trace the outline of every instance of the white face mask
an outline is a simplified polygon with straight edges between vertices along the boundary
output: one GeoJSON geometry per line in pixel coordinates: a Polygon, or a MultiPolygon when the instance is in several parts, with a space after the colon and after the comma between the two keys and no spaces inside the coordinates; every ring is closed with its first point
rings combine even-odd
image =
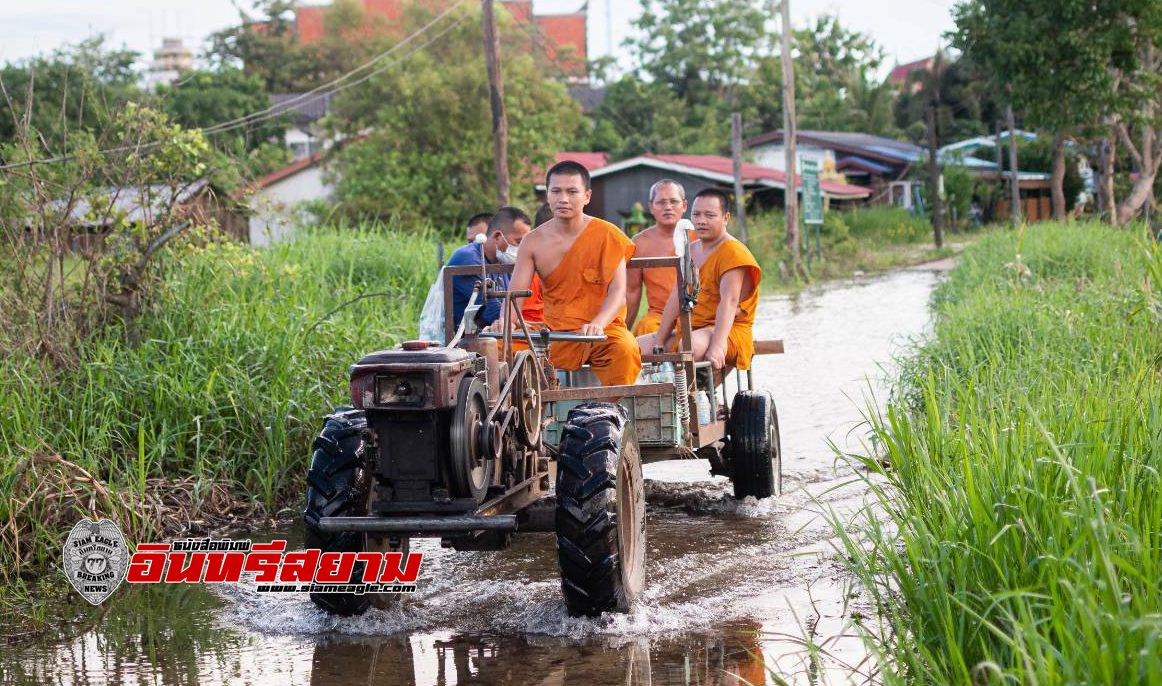
{"type": "Polygon", "coordinates": [[[497,261],[502,264],[515,264],[517,260],[519,246],[509,244],[507,248],[503,251],[497,251],[497,261]]]}

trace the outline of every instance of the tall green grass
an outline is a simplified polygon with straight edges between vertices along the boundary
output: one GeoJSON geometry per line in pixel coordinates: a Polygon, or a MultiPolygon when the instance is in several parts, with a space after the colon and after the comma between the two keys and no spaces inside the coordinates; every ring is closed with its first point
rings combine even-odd
{"type": "Polygon", "coordinates": [[[132,332],[112,331],[86,343],[80,369],[50,370],[29,359],[5,359],[0,389],[0,523],[15,522],[35,532],[16,549],[10,536],[0,548],[0,577],[51,558],[64,531],[37,523],[55,520],[48,501],[25,506],[17,471],[30,456],[58,454],[124,494],[145,495],[150,478],[189,478],[197,499],[222,482],[266,509],[297,503],[305,477],[310,443],[324,413],[348,400],[346,370],[361,354],[392,345],[415,332],[418,310],[436,271],[435,237],[368,230],[318,230],[297,240],[260,251],[235,244],[220,244],[171,260],[166,285],[155,308],[141,316],[132,332]]]}
{"type": "Polygon", "coordinates": [[[1020,234],[992,234],[970,248],[935,297],[935,334],[906,365],[898,395],[885,412],[871,418],[873,440],[882,448],[878,459],[864,459],[878,504],[862,518],[865,536],[845,539],[851,566],[880,609],[879,622],[868,622],[870,640],[888,669],[888,683],[993,684],[1162,684],[1162,258],[1157,247],[1129,233],[1091,224],[1038,226],[1020,234]]]}

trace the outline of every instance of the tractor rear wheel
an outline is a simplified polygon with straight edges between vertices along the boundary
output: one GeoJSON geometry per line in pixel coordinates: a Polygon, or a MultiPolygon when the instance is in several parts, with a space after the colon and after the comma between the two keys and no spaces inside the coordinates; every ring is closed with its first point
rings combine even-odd
{"type": "Polygon", "coordinates": [[[782,494],[782,463],[778,419],[773,397],[768,392],[740,391],[735,397],[732,405],[728,429],[731,464],[731,477],[734,487],[735,497],[741,500],[749,495],[759,499],[782,494]]]}
{"type": "Polygon", "coordinates": [[[619,404],[595,402],[583,404],[570,411],[559,448],[556,487],[557,506],[555,519],[563,594],[570,615],[596,617],[607,611],[629,612],[644,585],[645,542],[645,502],[639,450],[635,433],[624,409],[619,404]]]}
{"type": "MultiPolygon", "coordinates": [[[[315,440],[308,480],[307,501],[304,513],[306,548],[330,552],[398,551],[407,556],[408,538],[379,539],[357,532],[323,532],[318,529],[319,518],[334,516],[363,516],[368,514],[372,478],[365,468],[360,450],[363,430],[367,425],[365,412],[347,407],[339,407],[325,419],[323,428],[315,440]]],[[[329,613],[342,616],[360,615],[371,607],[387,607],[398,599],[398,594],[311,593],[310,598],[316,605],[329,613]]],[[[359,561],[355,565],[350,582],[362,582],[365,562],[359,561]]]]}

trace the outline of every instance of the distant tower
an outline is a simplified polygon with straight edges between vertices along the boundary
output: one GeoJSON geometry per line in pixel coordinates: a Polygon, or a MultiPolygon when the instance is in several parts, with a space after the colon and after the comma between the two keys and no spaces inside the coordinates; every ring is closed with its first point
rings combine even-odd
{"type": "Polygon", "coordinates": [[[162,46],[154,51],[154,59],[146,76],[147,88],[152,90],[159,84],[171,84],[178,80],[182,74],[193,68],[193,56],[192,51],[184,46],[182,39],[178,38],[164,38],[162,46]]]}

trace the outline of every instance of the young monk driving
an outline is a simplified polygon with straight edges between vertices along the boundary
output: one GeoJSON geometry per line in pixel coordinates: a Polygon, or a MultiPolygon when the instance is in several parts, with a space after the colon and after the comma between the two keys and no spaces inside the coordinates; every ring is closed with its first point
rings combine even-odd
{"type": "MultiPolygon", "coordinates": [[[[729,219],[727,194],[715,189],[705,189],[696,195],[692,205],[691,216],[698,240],[690,245],[690,253],[700,277],[700,294],[691,314],[692,348],[697,361],[710,361],[714,369],[749,369],[754,351],[752,329],[757,304],[761,270],[749,249],[725,230],[729,219]]],[[[656,347],[673,350],[676,346],[675,327],[679,310],[678,294],[676,289],[667,301],[658,332],[638,338],[643,351],[651,351],[656,347]]]]}
{"type": "Polygon", "coordinates": [[[568,160],[552,166],[546,177],[547,199],[554,217],[523,238],[510,284],[511,290],[529,289],[534,273],[541,279],[545,326],[555,331],[606,335],[605,341],[587,343],[553,341],[550,347],[550,362],[559,370],[576,370],[588,363],[603,385],[633,384],[641,371],[640,349],[625,325],[626,263],[634,253],[634,244],[615,225],[583,213],[591,197],[589,173],[582,165],[568,160]]]}

